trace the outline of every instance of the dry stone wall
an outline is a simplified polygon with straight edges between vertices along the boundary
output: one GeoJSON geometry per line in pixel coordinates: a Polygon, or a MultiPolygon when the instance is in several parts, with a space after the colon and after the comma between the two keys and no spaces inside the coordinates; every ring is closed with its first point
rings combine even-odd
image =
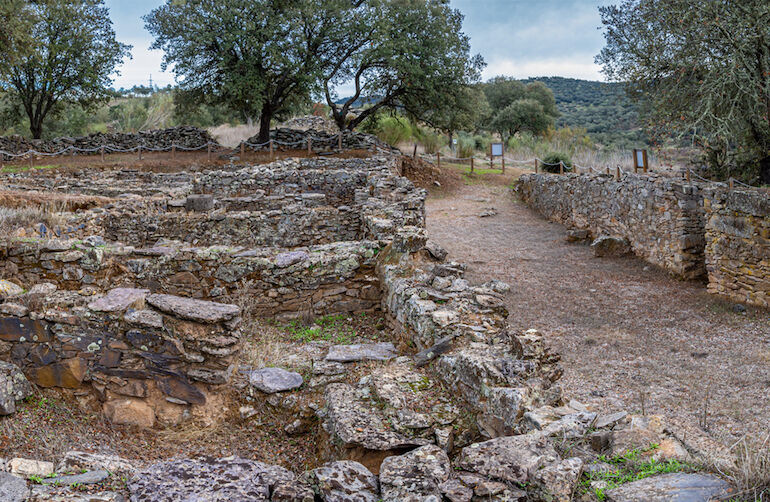
{"type": "Polygon", "coordinates": [[[634,253],[646,260],[667,270],[677,276],[688,279],[705,276],[704,240],[706,219],[703,207],[703,191],[701,185],[653,174],[641,175],[624,174],[619,181],[612,176],[600,174],[561,175],[543,174],[527,174],[520,177],[517,188],[522,200],[548,219],[569,227],[588,230],[594,238],[604,235],[618,236],[628,240],[634,253]]]}
{"type": "Polygon", "coordinates": [[[384,244],[377,241],[342,242],[287,250],[270,248],[239,248],[216,246],[195,248],[176,242],[167,242],[163,245],[143,248],[113,244],[93,245],[92,239],[13,242],[0,249],[4,264],[0,271],[4,277],[26,285],[48,282],[62,289],[79,290],[86,288],[105,290],[116,286],[146,289],[154,293],[161,293],[201,299],[216,300],[236,294],[249,295],[255,303],[255,312],[266,317],[290,318],[309,313],[316,316],[340,313],[370,311],[379,307],[380,290],[378,278],[374,270],[377,256],[384,244]]]}
{"type": "Polygon", "coordinates": [[[25,294],[0,303],[0,357],[19,366],[31,381],[42,387],[77,389],[89,382],[104,401],[103,408],[108,417],[119,423],[128,421],[151,427],[158,421],[168,424],[177,423],[191,414],[206,413],[207,404],[214,405],[219,387],[229,382],[234,370],[234,361],[241,347],[241,335],[239,329],[240,310],[237,306],[151,293],[147,290],[118,288],[101,295],[90,295],[85,292],[58,290],[51,284],[39,286],[25,294]]]}
{"type": "Polygon", "coordinates": [[[753,190],[727,190],[723,188],[713,188],[705,191],[704,203],[708,220],[705,235],[706,245],[705,252],[709,281],[708,292],[725,296],[733,300],[770,308],[770,198],[767,193],[753,190]]]}

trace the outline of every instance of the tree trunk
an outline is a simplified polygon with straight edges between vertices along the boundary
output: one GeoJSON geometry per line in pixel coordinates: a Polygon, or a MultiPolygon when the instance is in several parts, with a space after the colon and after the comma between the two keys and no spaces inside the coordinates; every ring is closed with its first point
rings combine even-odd
{"type": "Polygon", "coordinates": [[[760,169],[760,179],[762,184],[770,184],[770,156],[766,156],[759,161],[760,169]]]}
{"type": "Polygon", "coordinates": [[[269,142],[270,138],[270,125],[272,117],[272,109],[266,105],[267,106],[263,106],[260,116],[260,123],[259,136],[258,143],[264,143],[269,142]]]}
{"type": "Polygon", "coordinates": [[[449,141],[449,145],[450,151],[454,153],[455,150],[453,140],[453,131],[451,131],[448,133],[449,141]]]}
{"type": "Polygon", "coordinates": [[[42,135],[42,121],[43,123],[42,117],[36,117],[28,114],[29,119],[30,123],[30,131],[32,135],[33,139],[41,139],[42,135]]]}

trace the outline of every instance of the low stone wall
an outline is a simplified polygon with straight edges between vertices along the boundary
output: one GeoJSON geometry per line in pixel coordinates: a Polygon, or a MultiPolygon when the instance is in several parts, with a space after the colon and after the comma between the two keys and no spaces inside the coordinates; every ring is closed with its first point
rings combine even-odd
{"type": "Polygon", "coordinates": [[[748,191],[736,190],[730,191],[723,188],[705,190],[704,203],[708,220],[706,227],[706,246],[705,251],[709,282],[708,288],[709,292],[722,295],[736,301],[770,308],[770,196],[766,193],[752,190],[748,191]]]}
{"type": "Polygon", "coordinates": [[[63,289],[78,290],[89,287],[103,290],[118,286],[144,288],[154,293],[164,293],[203,299],[217,299],[238,294],[248,294],[254,303],[254,312],[266,317],[293,318],[308,313],[318,316],[331,314],[370,311],[379,308],[380,291],[379,282],[374,269],[377,256],[384,244],[376,241],[344,242],[287,250],[269,248],[251,249],[219,246],[195,248],[171,242],[164,246],[141,248],[113,244],[94,246],[88,242],[72,240],[32,241],[17,241],[0,248],[0,255],[3,259],[2,276],[28,288],[35,284],[49,282],[63,289]]]}
{"type": "Polygon", "coordinates": [[[114,289],[104,296],[91,296],[72,291],[54,291],[49,286],[37,288],[0,304],[0,358],[18,365],[29,379],[40,386],[76,389],[89,382],[100,396],[106,416],[118,423],[138,423],[149,427],[155,423],[174,424],[191,415],[207,416],[216,412],[221,386],[228,383],[235,368],[234,361],[241,347],[241,334],[238,328],[240,309],[236,306],[164,295],[150,294],[148,290],[130,289],[114,289]]]}
{"type": "Polygon", "coordinates": [[[68,138],[64,137],[50,140],[30,140],[20,136],[0,137],[0,150],[13,154],[21,154],[31,150],[43,153],[55,153],[71,146],[81,149],[96,150],[91,152],[80,152],[93,155],[99,153],[98,149],[103,146],[109,146],[121,149],[130,149],[140,146],[157,149],[171,149],[172,145],[187,148],[198,148],[214,140],[206,130],[188,126],[183,126],[161,130],[141,131],[134,133],[96,133],[84,137],[68,138]]]}
{"type": "Polygon", "coordinates": [[[395,331],[403,336],[405,344],[415,346],[419,352],[415,358],[419,366],[433,362],[433,371],[453,393],[463,398],[475,413],[479,428],[490,438],[514,434],[524,412],[544,406],[558,406],[562,400],[562,389],[556,383],[563,373],[557,362],[561,359],[547,350],[539,333],[532,331],[524,333],[509,333],[506,326],[507,311],[502,296],[509,286],[496,280],[479,286],[472,286],[463,278],[464,266],[456,263],[440,263],[428,259],[424,229],[406,226],[398,230],[391,245],[383,253],[378,269],[383,288],[383,309],[395,331]]]}
{"type": "Polygon", "coordinates": [[[561,175],[545,174],[527,174],[520,177],[516,188],[523,201],[549,219],[569,227],[588,230],[592,236],[613,235],[627,239],[636,255],[686,280],[705,276],[705,217],[702,186],[654,174],[642,175],[624,174],[619,181],[612,176],[600,174],[561,175]]]}

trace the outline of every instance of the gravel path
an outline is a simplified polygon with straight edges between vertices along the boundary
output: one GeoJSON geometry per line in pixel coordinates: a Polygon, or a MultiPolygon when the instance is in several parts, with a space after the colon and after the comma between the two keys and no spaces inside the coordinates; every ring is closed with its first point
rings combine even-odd
{"type": "Polygon", "coordinates": [[[487,183],[462,184],[450,194],[430,195],[427,208],[429,236],[450,251],[449,258],[468,264],[468,278],[476,282],[497,278],[508,282],[512,288],[507,297],[511,326],[516,329],[537,328],[548,334],[553,347],[562,355],[565,375],[562,381],[566,395],[585,403],[597,403],[605,407],[663,414],[687,425],[704,427],[714,437],[727,441],[746,433],[770,432],[770,312],[751,308],[743,314],[732,311],[733,305],[707,294],[703,282],[681,282],[637,258],[594,258],[588,246],[565,242],[566,228],[547,221],[521,203],[500,179],[487,183]],[[492,206],[499,214],[482,218],[478,215],[492,206]]]}

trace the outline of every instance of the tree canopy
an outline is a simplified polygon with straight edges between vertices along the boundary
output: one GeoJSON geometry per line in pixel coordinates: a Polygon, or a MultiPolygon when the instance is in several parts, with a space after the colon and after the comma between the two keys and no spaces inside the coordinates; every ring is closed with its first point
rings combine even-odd
{"type": "Polygon", "coordinates": [[[7,22],[1,34],[7,45],[0,53],[0,89],[9,92],[11,101],[20,103],[29,120],[30,131],[34,138],[41,138],[44,121],[49,114],[55,114],[62,103],[74,103],[87,107],[106,99],[109,94],[110,77],[119,63],[129,54],[129,46],[117,42],[107,10],[102,0],[50,0],[24,1],[10,0],[1,7],[13,9],[5,18],[7,22]]]}
{"type": "Polygon", "coordinates": [[[631,95],[640,101],[647,126],[654,137],[661,138],[670,134],[690,138],[702,147],[713,168],[727,175],[743,174],[747,180],[770,183],[770,4],[765,0],[726,1],[722,0],[625,0],[618,5],[607,6],[600,9],[607,44],[596,59],[611,80],[627,82],[631,95]]]}
{"type": "Polygon", "coordinates": [[[261,117],[260,139],[265,142],[269,137],[270,120],[298,101],[307,101],[318,84],[320,63],[319,57],[324,53],[325,33],[331,29],[331,18],[324,14],[331,6],[341,4],[342,0],[222,0],[214,2],[207,0],[190,0],[183,2],[169,0],[144,17],[147,29],[156,37],[152,48],[164,50],[164,69],[171,64],[186,101],[203,101],[226,104],[247,119],[261,117]]]}
{"type": "Polygon", "coordinates": [[[554,124],[554,120],[559,114],[553,92],[542,82],[531,82],[526,84],[518,80],[511,78],[499,76],[488,81],[481,86],[489,104],[489,115],[485,121],[486,128],[499,133],[504,141],[519,132],[528,131],[536,135],[541,134],[554,124]]]}
{"type": "Polygon", "coordinates": [[[469,85],[477,81],[484,63],[480,56],[471,56],[469,39],[462,31],[463,14],[449,6],[445,0],[362,0],[341,12],[340,25],[345,27],[332,41],[333,47],[324,66],[323,80],[324,94],[335,121],[340,128],[352,129],[382,108],[398,109],[413,117],[429,122],[435,118],[439,127],[447,125],[447,110],[466,98],[469,85]],[[339,100],[338,87],[350,81],[355,89],[350,97],[339,100]],[[353,117],[349,115],[353,107],[363,100],[369,106],[353,117]]]}

